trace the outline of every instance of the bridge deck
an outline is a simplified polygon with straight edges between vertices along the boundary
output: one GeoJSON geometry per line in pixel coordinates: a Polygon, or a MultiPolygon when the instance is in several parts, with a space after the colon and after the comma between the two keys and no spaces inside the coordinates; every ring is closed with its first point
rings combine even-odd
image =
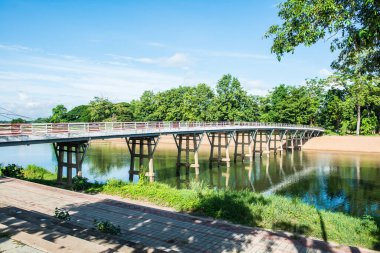
{"type": "Polygon", "coordinates": [[[92,123],[59,123],[37,124],[0,124],[0,146],[27,145],[32,144],[77,141],[87,141],[93,139],[101,139],[150,136],[166,135],[184,133],[198,133],[227,131],[280,130],[305,131],[324,132],[322,128],[310,126],[273,123],[243,122],[99,122],[92,123]]]}

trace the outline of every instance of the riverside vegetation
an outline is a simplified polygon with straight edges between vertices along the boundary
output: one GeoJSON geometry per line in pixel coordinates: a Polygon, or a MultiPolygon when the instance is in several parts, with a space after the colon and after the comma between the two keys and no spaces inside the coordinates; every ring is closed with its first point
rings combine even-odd
{"type": "MultiPolygon", "coordinates": [[[[150,202],[159,205],[173,208],[178,211],[225,220],[244,225],[291,232],[296,235],[303,235],[310,236],[347,245],[360,246],[373,249],[380,249],[380,221],[370,216],[354,217],[344,214],[318,210],[314,207],[303,203],[298,199],[291,199],[274,195],[266,197],[260,194],[248,191],[218,190],[211,189],[199,182],[192,182],[189,189],[176,189],[161,183],[149,183],[141,177],[140,181],[136,184],[113,179],[109,180],[104,184],[90,183],[84,178],[77,178],[73,182],[72,190],[76,189],[88,193],[101,193],[150,202]]],[[[30,165],[24,169],[16,165],[8,165],[0,169],[2,175],[11,175],[29,181],[55,186],[56,175],[38,166],[30,165]],[[9,174],[14,168],[22,173],[9,174]]]]}

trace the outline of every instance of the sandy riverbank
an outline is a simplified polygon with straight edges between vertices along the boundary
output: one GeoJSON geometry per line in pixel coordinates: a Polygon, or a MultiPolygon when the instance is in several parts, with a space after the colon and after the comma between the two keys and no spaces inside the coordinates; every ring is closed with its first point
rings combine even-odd
{"type": "Polygon", "coordinates": [[[313,138],[306,143],[303,147],[303,150],[333,151],[354,152],[379,153],[380,153],[380,136],[322,136],[317,138],[313,138]]]}

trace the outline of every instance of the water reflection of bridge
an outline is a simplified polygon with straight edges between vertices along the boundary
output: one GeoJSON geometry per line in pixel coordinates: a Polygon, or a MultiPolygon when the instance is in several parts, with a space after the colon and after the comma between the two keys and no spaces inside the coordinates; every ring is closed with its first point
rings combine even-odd
{"type": "MultiPolygon", "coordinates": [[[[318,167],[314,165],[304,163],[304,154],[301,152],[292,152],[288,153],[282,153],[272,156],[264,156],[251,162],[239,163],[228,167],[226,166],[218,166],[210,169],[201,179],[212,188],[223,189],[249,189],[253,191],[263,192],[267,194],[280,190],[315,172],[318,167]]],[[[195,174],[195,178],[191,179],[189,174],[186,172],[177,176],[177,187],[179,188],[188,186],[191,180],[199,181],[199,177],[195,174]]]]}
{"type": "Polygon", "coordinates": [[[230,145],[234,143],[233,162],[248,160],[252,165],[257,153],[261,157],[272,152],[282,154],[283,150],[289,150],[300,149],[306,140],[324,133],[322,128],[308,126],[270,123],[240,122],[130,122],[126,123],[118,122],[105,122],[101,123],[70,123],[48,124],[0,124],[0,146],[25,145],[44,143],[53,143],[58,165],[58,184],[63,182],[64,167],[66,171],[66,183],[71,185],[74,168],[77,176],[82,176],[82,164],[90,140],[98,139],[125,138],[131,156],[130,165],[130,181],[134,174],[140,174],[146,160],[148,164],[148,172],[145,174],[153,180],[155,174],[153,168],[153,157],[162,135],[173,135],[177,149],[177,172],[181,167],[185,167],[187,175],[190,168],[194,168],[197,176],[199,172],[199,162],[198,154],[200,145],[203,139],[207,139],[210,145],[209,167],[212,167],[215,161],[218,166],[226,165],[228,171],[221,173],[229,182],[230,158],[230,145]],[[139,170],[135,169],[137,162],[139,170]]]}

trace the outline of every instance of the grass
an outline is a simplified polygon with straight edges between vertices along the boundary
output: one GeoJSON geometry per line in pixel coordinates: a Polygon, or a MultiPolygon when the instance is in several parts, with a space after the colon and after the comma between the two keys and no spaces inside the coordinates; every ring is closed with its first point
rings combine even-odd
{"type": "MultiPolygon", "coordinates": [[[[173,208],[179,211],[221,219],[244,225],[291,232],[297,235],[306,235],[347,245],[364,247],[374,249],[380,249],[380,222],[375,220],[371,217],[354,217],[341,213],[335,213],[327,211],[319,211],[315,207],[303,203],[297,199],[291,199],[274,195],[265,197],[260,194],[248,191],[218,191],[210,189],[198,183],[191,184],[191,189],[176,189],[161,183],[148,183],[143,181],[136,184],[129,183],[111,178],[106,184],[94,184],[88,183],[85,192],[90,193],[101,193],[150,202],[159,205],[173,208]]],[[[42,173],[42,168],[28,167],[24,174],[24,179],[54,186],[56,176],[46,171],[42,173]]]]}

